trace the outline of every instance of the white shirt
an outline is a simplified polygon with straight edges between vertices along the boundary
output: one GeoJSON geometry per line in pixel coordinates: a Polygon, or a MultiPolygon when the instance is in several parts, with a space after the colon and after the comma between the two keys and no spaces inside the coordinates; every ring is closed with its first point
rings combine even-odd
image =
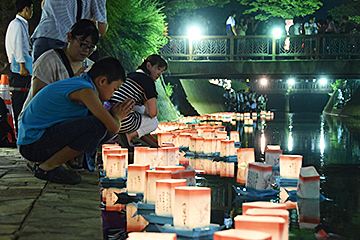
{"type": "Polygon", "coordinates": [[[317,31],[317,26],[315,22],[313,23],[306,22],[304,25],[305,30],[305,35],[310,35],[319,33],[317,31]],[[305,28],[305,27],[312,27],[308,29],[305,28]]]}
{"type": "Polygon", "coordinates": [[[5,47],[9,63],[12,63],[13,57],[14,56],[16,62],[21,63],[26,62],[25,57],[30,57],[30,49],[31,51],[29,40],[28,23],[26,19],[19,15],[16,15],[16,18],[11,21],[7,29],[5,39],[5,47]]]}
{"type": "Polygon", "coordinates": [[[226,22],[226,26],[231,26],[229,27],[235,26],[235,21],[233,17],[231,16],[230,15],[226,22]]]}

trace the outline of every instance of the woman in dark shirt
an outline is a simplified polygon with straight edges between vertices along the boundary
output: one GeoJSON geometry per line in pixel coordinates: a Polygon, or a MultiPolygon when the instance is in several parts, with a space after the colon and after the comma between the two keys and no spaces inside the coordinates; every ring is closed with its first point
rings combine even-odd
{"type": "Polygon", "coordinates": [[[158,147],[157,140],[149,134],[156,129],[158,125],[156,117],[158,113],[157,104],[157,98],[158,94],[155,86],[155,82],[168,67],[167,62],[160,55],[154,54],[147,57],[140,66],[138,66],[137,71],[128,74],[126,80],[117,91],[115,91],[113,96],[110,100],[110,102],[121,102],[128,98],[132,98],[136,103],[135,110],[128,115],[121,123],[121,127],[119,133],[120,141],[123,143],[124,147],[129,147],[130,140],[134,137],[140,138],[152,147],[158,147]]]}

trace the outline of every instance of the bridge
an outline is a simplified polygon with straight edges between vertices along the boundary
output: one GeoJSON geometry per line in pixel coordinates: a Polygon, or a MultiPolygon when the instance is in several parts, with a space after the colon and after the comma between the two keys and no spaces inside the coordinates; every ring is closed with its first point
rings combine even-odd
{"type": "Polygon", "coordinates": [[[204,36],[198,39],[192,39],[182,36],[172,36],[169,41],[161,50],[161,55],[168,59],[169,65],[169,78],[192,79],[230,78],[235,79],[258,79],[264,77],[275,79],[284,79],[294,77],[304,79],[313,79],[324,77],[335,79],[340,78],[357,79],[360,75],[360,34],[336,35],[325,34],[327,35],[295,36],[283,36],[279,39],[269,36],[204,36]]]}
{"type": "Polygon", "coordinates": [[[284,109],[288,112],[292,101],[304,101],[304,94],[307,94],[305,99],[310,99],[309,104],[316,102],[320,105],[326,104],[328,93],[333,91],[331,84],[336,79],[359,79],[360,73],[360,34],[338,35],[327,35],[297,36],[283,36],[279,39],[269,36],[204,36],[198,39],[192,39],[182,36],[172,36],[169,41],[161,50],[161,55],[167,59],[169,64],[169,71],[164,76],[166,81],[176,86],[174,90],[181,102],[180,106],[188,100],[197,111],[200,105],[203,109],[207,102],[212,105],[221,105],[220,98],[221,91],[217,92],[209,84],[197,82],[201,79],[225,79],[238,80],[246,83],[250,88],[260,94],[273,94],[272,100],[281,98],[285,105],[284,109]],[[325,77],[329,81],[325,84],[318,81],[325,77]],[[294,84],[288,85],[288,79],[294,78],[294,84]],[[262,78],[267,78],[267,84],[262,84],[262,78]]]}

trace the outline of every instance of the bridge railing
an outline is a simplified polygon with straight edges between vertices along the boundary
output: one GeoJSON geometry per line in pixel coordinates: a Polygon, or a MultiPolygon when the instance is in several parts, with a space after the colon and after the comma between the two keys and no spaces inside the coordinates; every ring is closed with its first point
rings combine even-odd
{"type": "Polygon", "coordinates": [[[327,34],[321,35],[282,36],[279,40],[269,36],[203,36],[198,39],[191,39],[185,36],[171,36],[167,44],[161,50],[161,55],[173,60],[267,60],[290,59],[295,59],[348,58],[360,58],[360,34],[327,34]]]}
{"type": "Polygon", "coordinates": [[[285,81],[275,80],[270,81],[268,84],[264,85],[260,84],[260,82],[256,80],[251,84],[250,85],[251,89],[258,91],[267,92],[275,92],[273,91],[287,92],[289,89],[291,93],[315,93],[313,92],[320,93],[328,93],[333,91],[333,89],[330,83],[324,84],[318,83],[320,82],[315,82],[311,80],[296,82],[291,86],[285,81]]]}

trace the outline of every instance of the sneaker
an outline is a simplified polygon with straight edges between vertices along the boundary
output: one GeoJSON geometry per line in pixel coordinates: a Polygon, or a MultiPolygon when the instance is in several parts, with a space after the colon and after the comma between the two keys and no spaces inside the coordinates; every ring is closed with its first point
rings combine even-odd
{"type": "Polygon", "coordinates": [[[76,184],[81,182],[81,176],[79,175],[66,170],[63,166],[60,166],[54,169],[47,171],[45,171],[39,167],[36,163],[34,171],[34,176],[40,179],[44,180],[48,180],[52,182],[63,184],[76,184]]]}
{"type": "Polygon", "coordinates": [[[32,173],[34,173],[34,165],[31,165],[28,161],[26,165],[26,166],[28,170],[32,173]]]}

